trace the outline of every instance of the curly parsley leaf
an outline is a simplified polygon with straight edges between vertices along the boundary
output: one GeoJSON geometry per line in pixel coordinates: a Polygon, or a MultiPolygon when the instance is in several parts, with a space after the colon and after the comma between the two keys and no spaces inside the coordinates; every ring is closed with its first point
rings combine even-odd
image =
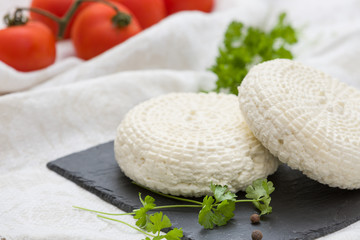
{"type": "Polygon", "coordinates": [[[252,203],[261,211],[260,215],[268,214],[272,212],[272,208],[270,205],[271,199],[270,195],[275,189],[272,182],[265,179],[258,179],[253,182],[252,185],[248,186],[246,190],[246,198],[258,200],[252,203]]]}
{"type": "Polygon", "coordinates": [[[139,193],[139,198],[141,203],[144,206],[139,209],[134,211],[135,213],[134,219],[138,219],[136,223],[137,226],[141,228],[146,228],[148,224],[150,221],[147,212],[153,209],[156,205],[154,204],[155,200],[155,199],[149,196],[146,196],[144,200],[141,197],[141,193],[139,193]]]}
{"type": "Polygon", "coordinates": [[[243,23],[235,21],[229,24],[224,36],[223,46],[219,48],[219,54],[214,65],[209,69],[218,76],[215,91],[226,90],[233,94],[238,94],[237,86],[239,86],[251,67],[262,62],[278,58],[283,58],[292,59],[293,55],[289,49],[289,46],[297,42],[297,34],[294,28],[285,22],[286,14],[284,13],[279,15],[277,24],[271,31],[267,32],[261,29],[252,27],[244,27],[243,23]]]}

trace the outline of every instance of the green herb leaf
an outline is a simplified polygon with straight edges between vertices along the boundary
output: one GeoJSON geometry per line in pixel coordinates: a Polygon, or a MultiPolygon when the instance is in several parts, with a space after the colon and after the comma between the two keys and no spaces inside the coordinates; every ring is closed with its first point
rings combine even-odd
{"type": "Polygon", "coordinates": [[[148,215],[147,212],[153,209],[156,205],[154,204],[155,200],[155,199],[149,196],[146,196],[144,200],[141,197],[141,193],[139,193],[139,198],[141,203],[144,206],[139,209],[134,211],[135,213],[134,219],[138,219],[136,223],[137,226],[141,228],[146,228],[146,227],[150,220],[148,215]]]}
{"type": "Polygon", "coordinates": [[[161,231],[162,229],[167,228],[172,226],[171,222],[168,217],[161,212],[157,212],[149,216],[149,218],[150,222],[146,225],[146,230],[155,234],[156,233],[161,231]]]}
{"type": "Polygon", "coordinates": [[[182,236],[183,238],[183,233],[182,228],[178,229],[179,228],[174,228],[174,229],[170,231],[165,235],[164,234],[165,238],[165,239],[170,240],[181,240],[182,236]]]}
{"type": "Polygon", "coordinates": [[[171,230],[166,234],[164,235],[160,235],[160,234],[163,229],[171,227],[172,225],[169,218],[161,212],[157,212],[153,214],[148,216],[149,222],[146,226],[146,231],[154,233],[152,234],[157,234],[156,236],[152,236],[152,238],[146,237],[145,240],[159,240],[163,239],[172,240],[179,240],[183,237],[183,233],[182,229],[175,228],[171,230]]]}
{"type": "Polygon", "coordinates": [[[229,191],[227,186],[216,185],[211,183],[210,188],[211,190],[214,194],[214,196],[217,202],[221,202],[225,200],[228,200],[235,201],[237,196],[233,193],[230,191],[229,191]]]}
{"type": "Polygon", "coordinates": [[[252,185],[248,186],[246,190],[246,198],[257,199],[257,200],[263,197],[268,196],[275,190],[271,181],[267,181],[267,179],[258,179],[253,182],[252,185]]]}
{"type": "Polygon", "coordinates": [[[210,187],[211,191],[214,193],[214,197],[210,196],[205,196],[203,200],[202,206],[202,210],[199,212],[198,221],[205,229],[212,229],[216,226],[222,226],[227,224],[227,223],[234,215],[236,195],[228,190],[228,187],[219,185],[211,184],[210,187]]]}
{"type": "Polygon", "coordinates": [[[198,221],[200,225],[201,225],[206,229],[212,229],[214,228],[214,224],[213,220],[214,218],[214,214],[212,211],[213,204],[215,201],[213,197],[211,196],[205,196],[203,200],[202,207],[202,208],[199,213],[198,217],[198,221]]]}
{"type": "Polygon", "coordinates": [[[235,202],[226,200],[224,200],[224,201],[220,203],[214,211],[214,214],[213,221],[216,225],[221,226],[226,225],[229,220],[234,217],[234,213],[233,213],[235,209],[235,202]]]}
{"type": "Polygon", "coordinates": [[[270,195],[275,189],[272,182],[265,179],[259,179],[254,181],[251,185],[247,187],[246,192],[247,193],[245,197],[251,199],[258,200],[258,201],[252,203],[261,211],[260,215],[268,214],[272,212],[272,208],[270,205],[271,199],[270,195]]]}
{"type": "Polygon", "coordinates": [[[243,79],[246,75],[251,67],[261,62],[279,58],[285,58],[292,59],[293,55],[289,49],[289,46],[297,42],[297,36],[296,32],[292,26],[285,23],[286,13],[279,14],[278,22],[274,28],[271,31],[267,32],[261,29],[252,27],[244,27],[243,23],[235,21],[229,24],[224,37],[223,46],[219,48],[219,53],[215,64],[209,69],[219,77],[216,83],[217,86],[214,90],[218,92],[222,90],[228,91],[233,94],[238,94],[237,86],[240,86],[243,79]]]}
{"type": "MultiPolygon", "coordinates": [[[[121,220],[99,215],[98,216],[102,218],[122,223],[148,236],[143,240],[159,240],[163,239],[170,240],[181,240],[183,233],[182,229],[174,228],[166,234],[161,235],[161,231],[172,226],[170,219],[166,215],[161,212],[157,212],[153,214],[148,214],[148,211],[155,209],[165,208],[180,207],[184,206],[189,207],[202,207],[198,216],[198,222],[206,229],[212,229],[216,226],[222,226],[227,224],[229,220],[234,217],[235,205],[236,203],[245,202],[249,202],[249,200],[236,200],[237,196],[229,190],[227,186],[212,184],[209,186],[214,195],[215,196],[205,196],[202,203],[194,200],[179,198],[175,198],[178,200],[190,201],[196,205],[169,205],[156,207],[154,198],[147,196],[143,200],[139,192],[139,199],[143,206],[139,209],[135,210],[131,213],[125,214],[135,214],[134,218],[138,219],[136,223],[137,227],[131,225],[121,220]],[[154,234],[153,236],[150,232],[154,234]]],[[[270,195],[275,189],[272,182],[265,179],[258,179],[251,184],[246,190],[246,198],[250,198],[254,205],[261,211],[261,215],[271,213],[272,209],[270,206],[271,199],[270,195]]],[[[76,208],[103,214],[109,214],[93,210],[77,207],[76,208]]],[[[123,214],[111,214],[112,215],[125,215],[123,214]]]]}
{"type": "MultiPolygon", "coordinates": [[[[160,235],[160,236],[155,236],[155,237],[154,236],[152,240],[160,240],[165,238],[164,236],[160,235]]],[[[151,240],[151,239],[150,240],[151,240]]]]}

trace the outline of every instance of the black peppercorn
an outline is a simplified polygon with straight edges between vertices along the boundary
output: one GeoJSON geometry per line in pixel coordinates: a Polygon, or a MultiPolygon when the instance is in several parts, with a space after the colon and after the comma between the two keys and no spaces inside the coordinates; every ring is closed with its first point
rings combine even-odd
{"type": "Polygon", "coordinates": [[[253,231],[251,236],[252,238],[252,240],[261,240],[263,237],[262,233],[260,232],[262,231],[256,230],[254,231],[253,231]]]}
{"type": "Polygon", "coordinates": [[[256,224],[260,222],[260,216],[257,214],[252,214],[250,218],[252,224],[256,224]]]}

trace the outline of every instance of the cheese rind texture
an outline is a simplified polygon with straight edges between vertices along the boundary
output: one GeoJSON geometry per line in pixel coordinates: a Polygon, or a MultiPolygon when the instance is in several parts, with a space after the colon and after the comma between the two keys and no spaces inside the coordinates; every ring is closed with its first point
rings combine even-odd
{"type": "Polygon", "coordinates": [[[279,59],[259,64],[251,69],[239,88],[239,101],[241,110],[250,128],[256,137],[270,152],[292,168],[300,170],[307,176],[324,184],[345,189],[355,189],[360,188],[360,91],[345,84],[320,71],[291,60],[279,59]]]}
{"type": "Polygon", "coordinates": [[[261,178],[266,177],[276,171],[279,161],[265,149],[250,131],[239,109],[237,97],[233,95],[211,93],[207,94],[201,93],[171,93],[143,102],[130,110],[118,127],[114,147],[116,159],[123,173],[136,182],[157,191],[173,195],[192,196],[202,196],[210,193],[210,183],[227,185],[232,192],[243,190],[255,180],[261,178]]]}

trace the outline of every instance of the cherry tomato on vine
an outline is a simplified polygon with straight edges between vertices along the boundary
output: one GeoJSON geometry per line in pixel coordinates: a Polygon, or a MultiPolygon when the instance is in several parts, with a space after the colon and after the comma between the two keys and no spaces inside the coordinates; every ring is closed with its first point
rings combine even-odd
{"type": "MultiPolygon", "coordinates": [[[[31,5],[32,8],[38,8],[44,10],[53,14],[58,17],[63,17],[71,7],[75,0],[32,0],[31,5]]],[[[31,19],[43,22],[45,24],[50,28],[55,36],[57,36],[58,32],[58,24],[53,20],[43,15],[34,12],[30,12],[30,15],[31,19]]],[[[78,9],[70,20],[65,31],[65,35],[64,38],[68,38],[70,37],[70,33],[73,22],[79,12],[87,6],[90,4],[88,3],[82,3],[79,7],[78,9]]]]}
{"type": "Polygon", "coordinates": [[[94,3],[82,10],[77,17],[74,22],[71,33],[71,37],[78,57],[86,60],[96,56],[133,36],[142,30],[137,20],[126,7],[118,3],[113,2],[122,14],[117,15],[115,10],[111,7],[102,3],[94,3]],[[129,14],[132,17],[126,26],[120,26],[124,21],[117,22],[116,20],[124,17],[128,17],[129,14]],[[113,18],[116,14],[118,18],[113,18]]]}
{"type": "Polygon", "coordinates": [[[142,28],[147,28],[158,22],[164,18],[166,17],[166,9],[163,0],[117,0],[117,2],[119,2],[125,6],[135,15],[139,22],[142,28]]]}
{"type": "Polygon", "coordinates": [[[189,10],[196,10],[206,12],[211,12],[213,8],[214,4],[214,0],[164,0],[166,6],[167,12],[169,15],[180,11],[189,10]]]}
{"type": "Polygon", "coordinates": [[[54,63],[56,55],[56,47],[55,49],[56,40],[50,29],[47,26],[40,22],[30,21],[24,25],[12,26],[0,30],[0,60],[19,71],[31,71],[40,69],[48,66],[54,63]]]}

